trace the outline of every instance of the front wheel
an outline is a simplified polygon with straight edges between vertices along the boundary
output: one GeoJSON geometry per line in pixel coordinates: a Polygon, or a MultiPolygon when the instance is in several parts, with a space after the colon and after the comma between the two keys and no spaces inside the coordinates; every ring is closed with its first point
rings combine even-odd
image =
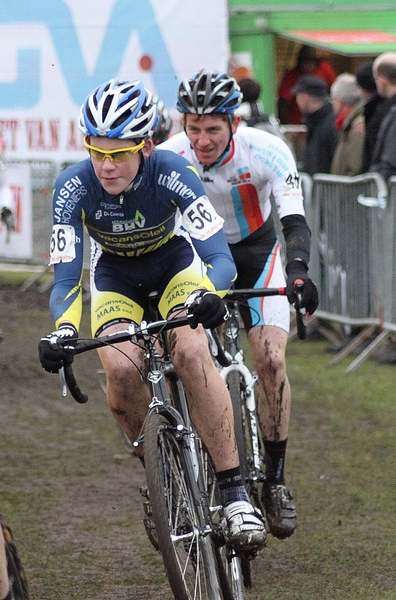
{"type": "Polygon", "coordinates": [[[217,480],[213,463],[208,453],[205,448],[201,443],[199,452],[201,460],[204,486],[206,491],[213,525],[216,532],[217,540],[217,546],[216,551],[219,564],[219,570],[224,596],[224,600],[244,600],[245,575],[243,569],[244,561],[244,557],[236,554],[235,552],[228,549],[226,545],[226,526],[217,480]]]}
{"type": "Polygon", "coordinates": [[[212,531],[204,517],[203,502],[193,478],[188,476],[190,465],[186,464],[184,443],[183,439],[177,438],[177,432],[165,416],[153,412],[147,419],[144,432],[145,446],[145,464],[150,501],[160,549],[169,582],[176,600],[223,600],[215,548],[212,539],[212,531]]]}

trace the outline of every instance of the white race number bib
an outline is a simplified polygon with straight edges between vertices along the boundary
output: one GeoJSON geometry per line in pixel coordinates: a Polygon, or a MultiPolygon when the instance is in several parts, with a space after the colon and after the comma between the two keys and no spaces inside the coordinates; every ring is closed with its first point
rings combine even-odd
{"type": "Polygon", "coordinates": [[[75,228],[69,225],[54,225],[52,231],[50,251],[50,265],[56,264],[62,262],[70,262],[75,259],[76,255],[75,248],[75,228]]]}
{"type": "Polygon", "coordinates": [[[196,239],[200,241],[205,241],[221,229],[224,221],[216,212],[209,200],[207,196],[202,196],[191,204],[185,211],[183,214],[183,225],[193,239],[196,239]]]}

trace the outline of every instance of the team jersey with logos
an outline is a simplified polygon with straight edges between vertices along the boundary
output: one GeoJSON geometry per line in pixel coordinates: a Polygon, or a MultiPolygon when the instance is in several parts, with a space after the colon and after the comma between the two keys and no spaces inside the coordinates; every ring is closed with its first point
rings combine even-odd
{"type": "Polygon", "coordinates": [[[90,158],[67,168],[56,180],[53,198],[53,216],[54,222],[51,240],[50,263],[54,265],[54,287],[51,295],[50,309],[56,323],[66,320],[78,328],[81,316],[82,304],[83,230],[85,226],[94,244],[99,245],[102,251],[126,259],[154,252],[163,246],[166,253],[166,243],[176,235],[183,235],[190,240],[201,260],[208,266],[202,284],[206,288],[223,293],[229,289],[235,274],[235,267],[222,228],[223,220],[216,212],[208,199],[196,170],[185,159],[170,152],[153,152],[144,163],[143,172],[136,177],[131,190],[114,196],[105,191],[96,176],[90,158]]]}
{"type": "Polygon", "coordinates": [[[277,212],[280,218],[291,215],[304,215],[303,199],[300,179],[294,158],[288,146],[279,138],[269,133],[252,128],[240,127],[232,139],[229,150],[218,165],[207,170],[198,162],[195,154],[185,133],[181,132],[172,136],[165,142],[157,147],[159,151],[163,149],[171,150],[184,157],[196,167],[209,198],[218,213],[224,220],[224,230],[228,243],[235,244],[251,235],[267,221],[271,211],[270,193],[274,195],[277,212]]]}

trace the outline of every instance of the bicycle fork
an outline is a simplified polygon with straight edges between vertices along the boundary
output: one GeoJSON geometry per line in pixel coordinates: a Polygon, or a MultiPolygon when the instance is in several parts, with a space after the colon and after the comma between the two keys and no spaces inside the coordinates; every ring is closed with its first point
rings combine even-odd
{"type": "Polygon", "coordinates": [[[242,361],[242,356],[239,356],[239,351],[231,365],[222,368],[221,375],[224,381],[227,382],[227,377],[231,371],[237,371],[243,380],[244,389],[243,389],[246,401],[245,403],[247,411],[245,418],[248,418],[251,432],[252,455],[254,470],[254,479],[257,481],[261,466],[260,462],[259,443],[257,420],[256,415],[256,404],[254,388],[258,378],[256,374],[252,373],[242,361]]]}

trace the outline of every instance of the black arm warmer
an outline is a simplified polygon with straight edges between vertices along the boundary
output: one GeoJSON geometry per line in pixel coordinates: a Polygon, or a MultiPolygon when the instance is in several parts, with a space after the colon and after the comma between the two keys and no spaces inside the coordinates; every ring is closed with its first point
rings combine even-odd
{"type": "Polygon", "coordinates": [[[307,223],[305,217],[301,215],[289,215],[282,218],[281,221],[283,229],[283,233],[286,243],[287,263],[289,263],[296,258],[300,258],[307,264],[309,263],[310,251],[311,233],[307,223]]]}

